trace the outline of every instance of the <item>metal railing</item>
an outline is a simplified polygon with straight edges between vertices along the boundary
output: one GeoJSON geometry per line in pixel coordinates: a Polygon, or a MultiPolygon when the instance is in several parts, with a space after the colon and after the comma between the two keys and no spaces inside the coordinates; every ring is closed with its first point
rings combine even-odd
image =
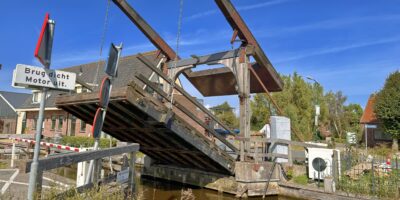
{"type": "MultiPolygon", "coordinates": [[[[43,175],[43,171],[51,170],[56,168],[63,167],[82,162],[93,160],[100,163],[102,158],[126,153],[130,154],[129,167],[128,189],[129,189],[131,193],[134,193],[135,188],[134,175],[135,154],[139,149],[139,144],[130,144],[126,146],[90,151],[73,153],[62,155],[55,156],[39,159],[38,178],[36,189],[37,193],[36,196],[40,198],[41,196],[41,191],[43,175]]],[[[94,170],[93,182],[86,184],[75,189],[78,192],[82,192],[92,187],[97,186],[101,182],[115,180],[115,176],[106,178],[100,181],[98,179],[100,169],[94,170]]],[[[27,163],[25,171],[27,173],[31,171],[31,161],[27,163]]]]}

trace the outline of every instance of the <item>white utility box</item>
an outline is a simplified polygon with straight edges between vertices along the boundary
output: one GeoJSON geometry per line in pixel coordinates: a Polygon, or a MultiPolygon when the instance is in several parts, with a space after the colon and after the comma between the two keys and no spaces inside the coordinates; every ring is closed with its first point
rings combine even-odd
{"type": "MultiPolygon", "coordinates": [[[[307,148],[306,155],[308,159],[308,177],[311,179],[318,180],[324,180],[324,177],[332,177],[333,175],[333,167],[338,167],[339,170],[340,169],[340,151],[336,149],[316,148],[307,148]],[[337,151],[338,159],[337,157],[338,163],[333,163],[334,150],[335,151],[337,151]]],[[[338,169],[339,174],[340,174],[340,170],[339,171],[338,169]]]]}
{"type": "MultiPolygon", "coordinates": [[[[290,119],[286,117],[278,116],[271,116],[270,119],[271,128],[271,132],[270,135],[271,139],[278,139],[291,140],[291,134],[290,119]]],[[[274,146],[273,146],[271,150],[272,154],[273,153],[288,155],[288,145],[284,144],[278,144],[274,146]]],[[[278,158],[277,157],[276,162],[282,163],[284,162],[288,162],[288,159],[282,158],[278,158]]]]}

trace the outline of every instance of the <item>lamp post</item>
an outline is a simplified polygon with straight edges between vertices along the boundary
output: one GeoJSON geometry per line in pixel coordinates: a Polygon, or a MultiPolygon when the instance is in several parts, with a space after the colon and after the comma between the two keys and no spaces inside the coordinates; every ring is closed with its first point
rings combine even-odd
{"type": "MultiPolygon", "coordinates": [[[[315,131],[314,140],[317,140],[318,128],[318,118],[320,114],[320,106],[318,105],[318,101],[316,92],[313,92],[315,108],[315,119],[314,123],[315,127],[315,131]]],[[[310,76],[306,76],[307,79],[313,81],[315,85],[321,86],[320,85],[320,83],[312,77],[310,76]]]]}

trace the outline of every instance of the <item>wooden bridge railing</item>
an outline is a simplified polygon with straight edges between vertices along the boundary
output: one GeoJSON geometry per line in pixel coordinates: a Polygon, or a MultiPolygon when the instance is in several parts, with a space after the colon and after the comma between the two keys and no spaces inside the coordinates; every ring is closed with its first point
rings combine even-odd
{"type": "Polygon", "coordinates": [[[288,164],[291,165],[293,164],[293,159],[292,150],[293,146],[310,147],[324,148],[324,147],[320,145],[307,143],[303,142],[293,141],[283,139],[259,138],[250,138],[236,137],[235,139],[241,142],[242,143],[246,142],[250,142],[250,146],[253,148],[250,148],[250,152],[245,152],[245,156],[254,158],[252,159],[255,160],[260,160],[264,161],[266,159],[281,158],[288,159],[288,164]],[[288,154],[275,153],[271,152],[278,144],[280,144],[287,145],[288,149],[288,154]]]}
{"type": "MultiPolygon", "coordinates": [[[[102,158],[126,153],[130,153],[129,168],[128,188],[132,194],[135,190],[135,184],[134,180],[135,176],[134,171],[135,155],[138,150],[139,152],[139,144],[134,144],[130,144],[126,146],[123,146],[106,149],[66,154],[39,159],[38,174],[38,179],[36,187],[37,195],[39,198],[41,195],[41,190],[43,174],[43,171],[51,170],[56,168],[68,166],[74,164],[81,162],[93,160],[96,162],[100,162],[102,158]]],[[[76,188],[76,191],[81,192],[94,186],[97,186],[101,181],[98,180],[98,174],[99,169],[93,171],[94,173],[93,182],[76,188]]],[[[30,172],[31,168],[31,161],[27,163],[25,171],[26,173],[30,172]]],[[[108,177],[103,180],[104,184],[104,180],[109,182],[111,179],[115,180],[115,176],[111,176],[113,177],[108,177]]],[[[96,166],[101,166],[100,164],[96,166]]]]}
{"type": "MultiPolygon", "coordinates": [[[[138,59],[161,78],[164,80],[164,84],[168,84],[172,89],[177,91],[181,94],[194,105],[203,112],[210,117],[213,121],[231,134],[235,134],[231,130],[214,115],[194,98],[189,94],[181,87],[173,83],[176,82],[166,75],[151,62],[147,58],[142,55],[138,55],[138,59]]],[[[228,141],[222,136],[217,133],[213,128],[204,123],[202,119],[200,119],[182,105],[178,101],[172,100],[172,105],[181,111],[198,124],[233,151],[237,153],[239,152],[238,148],[228,141]]],[[[159,88],[159,86],[152,82],[147,78],[141,74],[136,74],[136,78],[142,82],[160,96],[167,101],[171,103],[171,98],[167,92],[159,88]]]]}

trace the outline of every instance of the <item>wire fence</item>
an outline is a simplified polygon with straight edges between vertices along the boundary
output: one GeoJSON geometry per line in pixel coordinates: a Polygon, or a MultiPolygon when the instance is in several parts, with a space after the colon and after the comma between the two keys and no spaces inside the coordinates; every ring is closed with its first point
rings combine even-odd
{"type": "Polygon", "coordinates": [[[400,178],[399,157],[397,156],[367,156],[360,154],[348,153],[344,152],[340,160],[340,175],[337,179],[336,188],[342,191],[351,193],[371,196],[375,196],[381,198],[394,198],[399,197],[400,178]]]}

